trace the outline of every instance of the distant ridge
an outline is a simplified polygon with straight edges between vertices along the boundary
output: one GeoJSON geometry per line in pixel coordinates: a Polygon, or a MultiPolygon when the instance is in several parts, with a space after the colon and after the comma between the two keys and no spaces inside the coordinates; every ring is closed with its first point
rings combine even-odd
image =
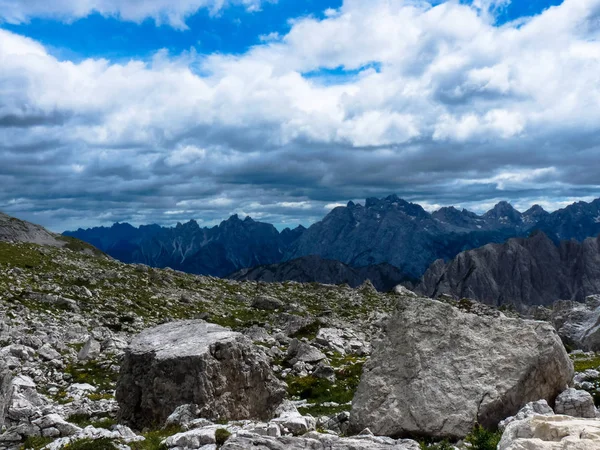
{"type": "Polygon", "coordinates": [[[238,281],[246,280],[268,282],[294,281],[303,283],[312,282],[335,285],[346,284],[354,288],[363,284],[366,280],[370,280],[374,287],[381,292],[389,291],[399,284],[408,280],[406,276],[397,268],[386,263],[359,268],[353,268],[338,261],[326,260],[314,255],[275,264],[240,270],[227,277],[238,281]]]}
{"type": "Polygon", "coordinates": [[[273,225],[235,216],[212,228],[201,228],[195,220],[169,228],[152,225],[136,228],[128,224],[123,224],[64,233],[90,243],[123,262],[142,263],[156,267],[168,267],[192,273],[224,277],[242,269],[279,263],[313,255],[319,256],[324,260],[338,261],[353,268],[372,266],[384,263],[394,266],[406,277],[419,279],[433,262],[439,259],[450,260],[461,252],[492,243],[503,243],[509,238],[526,236],[535,229],[541,229],[554,241],[573,239],[582,240],[600,233],[600,198],[590,203],[579,202],[552,213],[546,212],[537,204],[522,214],[507,202],[500,202],[485,214],[479,215],[464,209],[446,207],[432,213],[425,211],[419,204],[407,202],[394,194],[382,199],[368,198],[363,205],[350,202],[345,206],[335,208],[321,220],[308,228],[300,227],[279,232],[273,225]]]}

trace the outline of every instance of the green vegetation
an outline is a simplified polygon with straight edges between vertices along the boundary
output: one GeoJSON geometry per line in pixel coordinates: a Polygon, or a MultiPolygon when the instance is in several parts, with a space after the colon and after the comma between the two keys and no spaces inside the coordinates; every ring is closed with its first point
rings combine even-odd
{"type": "Polygon", "coordinates": [[[596,369],[600,367],[600,355],[595,355],[592,357],[585,355],[573,355],[572,358],[573,358],[574,368],[576,372],[583,372],[589,369],[596,369]]]}
{"type": "Polygon", "coordinates": [[[161,444],[165,439],[183,431],[179,426],[170,426],[165,428],[151,431],[144,433],[143,436],[146,440],[128,444],[132,450],[166,450],[166,446],[161,444]]]}
{"type": "Polygon", "coordinates": [[[52,442],[54,438],[49,438],[38,436],[33,437],[28,437],[23,443],[20,448],[22,450],[39,450],[52,442]]]}
{"type": "Polygon", "coordinates": [[[501,438],[502,434],[500,431],[494,431],[494,432],[487,430],[480,425],[476,425],[472,432],[465,438],[465,442],[471,444],[471,448],[474,450],[496,450],[501,438]]]}
{"type": "Polygon", "coordinates": [[[114,444],[112,440],[105,438],[93,440],[94,439],[85,439],[77,440],[63,447],[66,450],[114,450],[117,448],[114,444]]]}
{"type": "Polygon", "coordinates": [[[219,448],[223,445],[224,445],[231,435],[231,433],[227,430],[223,428],[220,428],[215,431],[215,438],[217,446],[217,448],[219,448]]]}
{"type": "Polygon", "coordinates": [[[424,441],[420,441],[419,445],[420,443],[421,450],[453,450],[454,447],[446,440],[440,442],[434,443],[424,441]]]}
{"type": "MultiPolygon", "coordinates": [[[[71,376],[74,383],[87,383],[94,386],[101,391],[114,390],[118,378],[118,374],[112,367],[112,365],[107,365],[101,364],[95,361],[91,361],[83,363],[77,363],[69,364],[64,371],[71,376]]],[[[95,394],[100,396],[102,394],[95,394]]]]}
{"type": "Polygon", "coordinates": [[[118,424],[114,418],[106,417],[101,417],[97,416],[94,418],[89,415],[85,414],[74,414],[68,417],[68,422],[72,423],[82,428],[84,428],[90,425],[94,426],[95,428],[99,428],[110,429],[112,426],[118,424]]]}
{"type": "Polygon", "coordinates": [[[311,375],[304,377],[289,377],[285,379],[288,384],[288,393],[292,397],[308,400],[309,407],[299,409],[302,414],[309,413],[313,415],[324,415],[336,413],[350,409],[346,404],[350,402],[354,396],[361,377],[364,360],[354,357],[337,355],[331,358],[332,364],[334,368],[336,377],[336,381],[332,383],[328,380],[315,377],[311,375]],[[335,407],[325,407],[320,405],[327,402],[335,402],[341,406],[335,407]]]}
{"type": "Polygon", "coordinates": [[[290,337],[298,339],[307,338],[305,339],[311,340],[315,339],[320,328],[321,324],[317,321],[315,321],[301,328],[295,333],[290,336],[290,337]]]}

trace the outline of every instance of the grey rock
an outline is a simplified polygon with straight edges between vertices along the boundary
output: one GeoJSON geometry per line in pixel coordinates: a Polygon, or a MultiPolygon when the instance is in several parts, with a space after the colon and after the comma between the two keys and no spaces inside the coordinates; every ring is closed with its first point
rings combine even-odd
{"type": "Polygon", "coordinates": [[[566,415],[575,417],[586,418],[596,418],[596,410],[593,397],[586,391],[569,388],[560,394],[556,399],[554,410],[558,414],[566,415]]]}
{"type": "Polygon", "coordinates": [[[12,391],[12,386],[13,374],[11,370],[9,370],[4,361],[0,360],[0,431],[4,424],[5,418],[10,404],[12,391]]]}
{"type": "Polygon", "coordinates": [[[587,296],[585,303],[579,303],[571,301],[558,301],[553,306],[550,320],[551,320],[564,342],[575,349],[580,349],[586,351],[600,351],[600,295],[587,296]]]}
{"type": "Polygon", "coordinates": [[[285,395],[284,386],[272,372],[265,354],[241,334],[216,325],[197,320],[165,324],[145,331],[133,340],[125,355],[117,388],[116,397],[120,407],[120,419],[139,428],[156,423],[163,423],[177,407],[186,404],[197,404],[200,409],[200,417],[218,420],[269,419],[285,395]]]}
{"type": "Polygon", "coordinates": [[[175,425],[182,426],[186,426],[190,423],[195,420],[199,417],[200,410],[198,405],[192,404],[185,404],[187,405],[182,405],[176,408],[174,412],[166,419],[165,426],[171,426],[175,425]]]}
{"type": "Polygon", "coordinates": [[[101,344],[92,337],[89,337],[82,348],[78,353],[77,358],[80,360],[96,359],[100,355],[101,351],[101,344]]]}
{"type": "Polygon", "coordinates": [[[409,440],[396,440],[381,438],[374,436],[358,436],[351,438],[344,438],[332,435],[310,432],[301,437],[284,436],[280,437],[261,436],[252,433],[238,432],[227,440],[221,448],[223,450],[245,450],[249,449],[262,450],[373,450],[421,450],[417,442],[409,440]]]}
{"type": "Polygon", "coordinates": [[[573,366],[555,330],[547,323],[500,317],[480,316],[463,312],[447,304],[429,299],[399,299],[397,312],[388,322],[384,333],[374,344],[373,354],[365,366],[362,378],[352,404],[351,427],[356,432],[368,427],[376,434],[394,436],[414,434],[443,438],[461,438],[468,434],[477,422],[487,427],[496,427],[501,420],[516,413],[528,402],[543,399],[552,402],[573,378],[573,366]]]}
{"type": "Polygon", "coordinates": [[[44,344],[37,352],[42,358],[49,361],[59,359],[61,358],[61,354],[48,344],[44,344]]]}
{"type": "Polygon", "coordinates": [[[326,355],[316,348],[304,342],[302,342],[297,339],[293,339],[290,344],[288,348],[287,354],[287,358],[292,365],[296,362],[315,363],[326,359],[326,355]]]}
{"type": "Polygon", "coordinates": [[[527,418],[531,417],[535,415],[554,415],[554,411],[552,409],[548,404],[546,400],[538,400],[540,401],[531,402],[524,406],[515,416],[511,416],[503,420],[499,423],[498,428],[503,431],[509,424],[515,421],[523,420],[527,418]]]}
{"type": "Polygon", "coordinates": [[[487,304],[497,306],[509,303],[517,305],[551,305],[559,299],[582,301],[588,296],[600,292],[600,237],[587,239],[581,243],[573,241],[562,241],[558,246],[542,232],[537,232],[528,238],[514,238],[503,244],[489,244],[480,248],[463,252],[447,263],[440,259],[430,266],[416,290],[429,297],[436,297],[442,294],[450,294],[459,298],[473,298],[487,304]]]}
{"type": "Polygon", "coordinates": [[[272,297],[266,296],[259,296],[253,300],[252,305],[253,308],[261,310],[275,310],[284,308],[284,303],[280,300],[272,297]]]}

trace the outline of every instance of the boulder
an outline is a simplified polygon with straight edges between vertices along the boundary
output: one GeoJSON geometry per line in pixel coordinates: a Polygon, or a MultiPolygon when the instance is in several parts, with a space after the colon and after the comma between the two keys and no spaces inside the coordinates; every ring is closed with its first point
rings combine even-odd
{"type": "Polygon", "coordinates": [[[269,419],[285,395],[285,385],[276,378],[263,351],[243,335],[217,325],[198,320],[192,320],[165,324],[144,331],[134,339],[125,354],[117,387],[116,398],[120,406],[119,419],[136,427],[142,428],[163,423],[178,406],[195,403],[199,408],[198,416],[213,420],[269,419]]]}
{"type": "Polygon", "coordinates": [[[503,317],[480,316],[461,311],[450,305],[430,299],[407,299],[399,298],[398,310],[386,323],[381,337],[374,342],[373,354],[365,366],[353,403],[351,415],[351,429],[356,432],[368,427],[376,434],[389,436],[422,435],[437,438],[464,438],[477,422],[488,428],[496,427],[501,420],[516,413],[529,402],[544,399],[552,403],[558,394],[564,390],[573,377],[573,366],[555,330],[548,323],[503,317]]]}
{"type": "Polygon", "coordinates": [[[252,307],[256,309],[263,310],[278,310],[284,308],[284,303],[280,300],[272,297],[266,296],[260,296],[256,297],[252,303],[252,307]]]}
{"type": "Polygon", "coordinates": [[[300,341],[294,338],[291,342],[287,352],[287,358],[290,362],[291,366],[297,362],[316,363],[326,359],[326,355],[324,355],[321,351],[314,347],[309,344],[300,341]]]}
{"type": "Polygon", "coordinates": [[[498,450],[600,450],[600,420],[594,419],[575,418],[561,415],[549,416],[536,415],[520,421],[516,421],[508,425],[502,436],[501,440],[498,446],[498,450]]]}
{"type": "Polygon", "coordinates": [[[12,381],[13,377],[12,373],[8,368],[4,361],[0,359],[0,429],[1,431],[11,401],[12,387],[12,381]]]}
{"type": "Polygon", "coordinates": [[[586,298],[585,304],[571,301],[563,300],[556,302],[553,306],[551,320],[565,344],[575,349],[580,349],[586,351],[600,351],[600,295],[594,295],[586,298]]]}
{"type": "Polygon", "coordinates": [[[77,357],[79,360],[83,360],[96,359],[100,355],[101,351],[101,344],[92,337],[89,337],[83,346],[78,353],[77,357]]]}
{"type": "Polygon", "coordinates": [[[554,411],[558,414],[566,415],[583,418],[596,418],[596,409],[594,404],[594,400],[590,393],[583,390],[578,390],[571,388],[561,393],[556,399],[554,411]]]}

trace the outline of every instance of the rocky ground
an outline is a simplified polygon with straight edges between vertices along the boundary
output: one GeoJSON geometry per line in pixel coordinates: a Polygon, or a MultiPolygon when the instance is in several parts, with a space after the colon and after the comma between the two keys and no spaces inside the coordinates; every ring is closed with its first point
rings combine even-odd
{"type": "MultiPolygon", "coordinates": [[[[380,342],[389,316],[397,313],[399,302],[412,298],[409,290],[381,295],[368,282],[357,289],[314,284],[238,282],[126,264],[76,249],[0,242],[0,411],[6,403],[4,428],[0,440],[1,448],[156,449],[160,448],[287,449],[448,449],[450,444],[433,442],[415,434],[412,440],[373,435],[369,429],[350,430],[350,410],[366,361],[372,353],[371,341],[380,342]],[[123,416],[124,397],[134,394],[136,383],[119,382],[121,406],[115,398],[121,367],[131,363],[136,344],[129,346],[138,333],[158,325],[187,319],[226,327],[225,340],[208,342],[209,352],[197,360],[221,374],[228,361],[243,355],[244,364],[235,366],[241,374],[257,360],[264,361],[263,378],[251,382],[258,387],[273,374],[274,382],[286,399],[270,416],[259,420],[232,420],[228,415],[231,403],[223,403],[219,417],[192,404],[161,410],[165,393],[148,394],[144,404],[154,405],[157,419],[143,423],[123,416]],[[244,343],[239,347],[229,347],[230,339],[244,343]]],[[[575,391],[565,391],[563,400],[554,405],[555,412],[580,417],[567,423],[556,419],[548,426],[567,427],[574,436],[578,427],[596,428],[594,399],[600,399],[600,357],[575,351],[575,391]]],[[[530,413],[541,409],[534,405],[506,425],[503,449],[555,447],[518,447],[506,434],[539,439],[540,419],[530,413]]],[[[475,432],[455,443],[459,447],[487,450],[501,435],[475,427],[475,432]]],[[[450,309],[495,318],[511,315],[467,300],[457,301],[446,299],[450,309]]],[[[217,374],[206,394],[225,390],[217,374]]],[[[547,405],[540,410],[550,418],[552,410],[547,405]]],[[[178,351],[164,350],[169,358],[178,351]]],[[[276,388],[268,394],[280,398],[276,388]]],[[[194,349],[205,345],[196,341],[194,349]]],[[[245,400],[236,397],[237,406],[245,400]]]]}

